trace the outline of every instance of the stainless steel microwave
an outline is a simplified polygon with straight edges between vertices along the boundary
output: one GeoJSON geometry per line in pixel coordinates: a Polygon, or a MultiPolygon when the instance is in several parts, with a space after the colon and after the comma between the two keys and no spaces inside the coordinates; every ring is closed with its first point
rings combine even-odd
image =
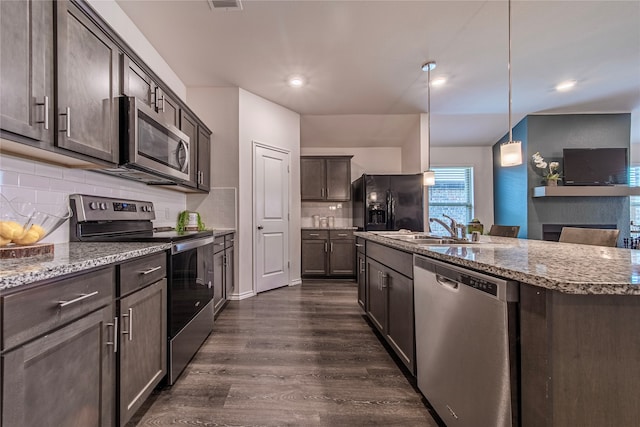
{"type": "Polygon", "coordinates": [[[154,109],[135,97],[123,97],[120,101],[120,120],[121,160],[118,170],[124,175],[128,169],[134,176],[130,177],[142,181],[160,183],[164,180],[155,177],[168,178],[172,182],[189,181],[190,177],[190,169],[189,158],[190,142],[189,137],[172,124],[166,123],[154,109]]]}

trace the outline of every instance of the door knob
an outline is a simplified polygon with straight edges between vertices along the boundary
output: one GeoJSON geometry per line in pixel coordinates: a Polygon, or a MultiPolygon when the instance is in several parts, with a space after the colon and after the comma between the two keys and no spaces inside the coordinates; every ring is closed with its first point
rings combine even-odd
{"type": "Polygon", "coordinates": [[[263,229],[263,225],[262,227],[261,225],[257,227],[258,230],[262,230],[263,229]]]}

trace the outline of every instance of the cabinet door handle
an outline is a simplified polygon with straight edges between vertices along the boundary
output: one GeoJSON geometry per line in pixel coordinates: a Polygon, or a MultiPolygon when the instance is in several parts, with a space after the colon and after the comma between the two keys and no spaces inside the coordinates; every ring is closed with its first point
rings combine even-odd
{"type": "Polygon", "coordinates": [[[360,244],[356,243],[355,246],[358,247],[364,247],[364,244],[360,244]]]}
{"type": "Polygon", "coordinates": [[[132,328],[133,323],[132,320],[133,310],[134,309],[130,308],[128,310],[128,314],[122,314],[123,319],[124,317],[128,318],[128,330],[125,331],[123,328],[122,333],[124,335],[128,335],[128,340],[132,342],[132,335],[133,337],[132,328]]]}
{"type": "Polygon", "coordinates": [[[140,271],[139,274],[143,275],[147,275],[156,271],[160,270],[163,267],[161,266],[157,266],[150,269],[144,271],[140,271]]]}
{"type": "Polygon", "coordinates": [[[324,244],[324,249],[325,253],[328,252],[328,245],[326,241],[324,244]]]}
{"type": "Polygon", "coordinates": [[[44,129],[47,130],[49,129],[49,96],[45,95],[42,103],[36,103],[36,105],[41,106],[41,104],[44,108],[44,117],[43,121],[37,121],[36,123],[40,124],[44,124],[44,129]]]}
{"type": "Polygon", "coordinates": [[[98,290],[93,292],[88,294],[82,294],[78,297],[74,299],[66,301],[58,301],[59,308],[63,308],[68,306],[82,301],[92,297],[98,294],[98,290]]]}
{"type": "Polygon", "coordinates": [[[65,113],[61,113],[60,115],[65,116],[66,127],[67,128],[60,131],[65,133],[68,139],[69,138],[71,137],[70,132],[70,107],[67,107],[65,111],[65,113]]]}
{"type": "Polygon", "coordinates": [[[309,236],[312,236],[319,237],[319,233],[309,233],[309,236]]]}
{"type": "Polygon", "coordinates": [[[113,333],[113,340],[112,342],[108,342],[105,344],[109,345],[113,345],[114,347],[114,353],[117,353],[118,345],[118,317],[114,317],[114,322],[112,323],[107,323],[107,326],[112,327],[114,328],[113,333]]]}
{"type": "Polygon", "coordinates": [[[382,289],[386,288],[388,287],[387,282],[387,277],[388,277],[386,273],[382,273],[381,275],[382,279],[382,289]]]}
{"type": "Polygon", "coordinates": [[[324,198],[324,188],[321,188],[321,197],[324,198]]]}
{"type": "Polygon", "coordinates": [[[364,269],[365,263],[363,259],[360,259],[360,269],[361,273],[364,273],[365,271],[365,267],[364,269]]]}
{"type": "Polygon", "coordinates": [[[165,113],[165,97],[163,93],[161,96],[162,107],[161,108],[162,113],[165,113]]]}
{"type": "Polygon", "coordinates": [[[330,252],[334,253],[333,252],[333,242],[331,242],[330,245],[330,252]]]}

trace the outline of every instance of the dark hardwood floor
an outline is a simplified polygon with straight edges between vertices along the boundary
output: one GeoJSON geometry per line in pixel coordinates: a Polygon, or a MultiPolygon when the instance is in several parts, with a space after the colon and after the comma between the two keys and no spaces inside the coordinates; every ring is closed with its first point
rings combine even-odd
{"type": "Polygon", "coordinates": [[[129,425],[148,426],[190,425],[207,426],[437,426],[425,405],[422,397],[389,354],[364,318],[356,300],[357,288],[354,282],[305,281],[301,286],[287,287],[260,294],[256,297],[230,303],[216,320],[213,332],[174,386],[156,391],[129,425]]]}

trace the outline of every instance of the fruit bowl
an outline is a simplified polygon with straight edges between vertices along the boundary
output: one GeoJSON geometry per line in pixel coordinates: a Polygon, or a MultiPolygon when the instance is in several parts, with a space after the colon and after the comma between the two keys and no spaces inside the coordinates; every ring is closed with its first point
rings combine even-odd
{"type": "Polygon", "coordinates": [[[17,199],[9,200],[4,196],[0,194],[0,247],[8,246],[13,244],[22,246],[35,244],[49,235],[67,220],[71,215],[71,211],[68,203],[60,208],[51,210],[54,212],[45,212],[41,210],[37,210],[31,203],[18,201],[17,199]]]}

